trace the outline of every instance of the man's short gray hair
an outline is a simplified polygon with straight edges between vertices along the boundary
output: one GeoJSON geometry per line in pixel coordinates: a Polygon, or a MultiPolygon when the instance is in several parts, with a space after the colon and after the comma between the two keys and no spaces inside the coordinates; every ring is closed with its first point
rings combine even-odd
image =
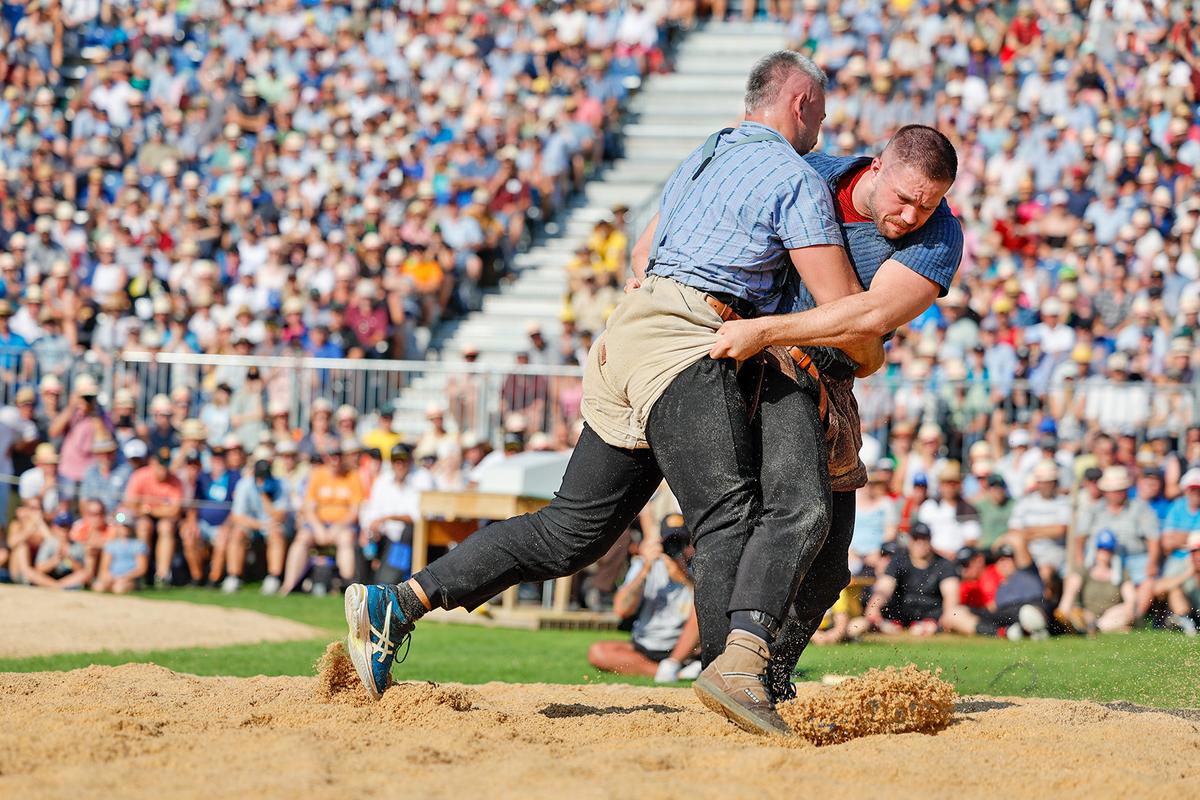
{"type": "Polygon", "coordinates": [[[782,86],[796,72],[800,72],[808,77],[823,91],[827,88],[828,80],[823,70],[807,57],[797,52],[785,49],[773,52],[760,59],[751,70],[747,83],[745,97],[745,111],[750,113],[775,101],[782,86]]]}

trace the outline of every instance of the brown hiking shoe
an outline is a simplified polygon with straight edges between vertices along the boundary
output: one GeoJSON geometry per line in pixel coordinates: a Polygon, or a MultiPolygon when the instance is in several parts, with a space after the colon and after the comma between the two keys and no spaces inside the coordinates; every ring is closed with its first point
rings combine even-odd
{"type": "Polygon", "coordinates": [[[705,669],[693,684],[694,691],[708,708],[730,720],[745,730],[762,735],[792,736],[792,730],[776,711],[763,680],[769,657],[768,648],[762,640],[743,631],[735,630],[728,635],[724,652],[705,669]]]}

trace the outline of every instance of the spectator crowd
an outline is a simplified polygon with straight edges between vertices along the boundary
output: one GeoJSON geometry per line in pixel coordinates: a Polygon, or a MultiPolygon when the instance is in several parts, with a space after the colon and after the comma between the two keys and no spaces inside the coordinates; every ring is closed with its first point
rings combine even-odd
{"type": "MultiPolygon", "coordinates": [[[[529,346],[500,388],[496,444],[478,439],[482,376],[466,371],[451,380],[420,441],[401,441],[388,406],[340,405],[337,370],[318,370],[303,414],[295,414],[288,377],[275,367],[114,370],[124,352],[375,358],[419,357],[433,326],[480,307],[481,291],[506,280],[512,258],[603,162],[619,153],[622,106],[647,73],[668,69],[667,41],[698,12],[691,3],[619,2],[394,3],[42,0],[0,5],[0,471],[8,479],[6,569],[26,582],[118,589],[171,580],[238,585],[251,569],[269,591],[325,590],[369,568],[404,574],[415,491],[470,487],[487,466],[523,450],[566,449],[579,432],[579,377],[538,368],[579,365],[616,301],[628,267],[628,209],[618,206],[566,264],[568,288],[559,329],[528,328],[529,346]]],[[[830,641],[870,628],[994,633],[1123,629],[1147,619],[1185,629],[1195,620],[1200,522],[1200,425],[1195,402],[1200,330],[1200,7],[1170,0],[991,2],[808,0],[766,8],[831,77],[821,150],[841,154],[876,153],[899,124],[924,121],[947,133],[959,151],[960,173],[947,199],[965,227],[960,281],[934,308],[894,335],[883,372],[857,387],[871,484],[861,491],[852,563],[859,578],[831,615],[830,641]]],[[[612,598],[624,568],[597,593],[612,598]]]]}

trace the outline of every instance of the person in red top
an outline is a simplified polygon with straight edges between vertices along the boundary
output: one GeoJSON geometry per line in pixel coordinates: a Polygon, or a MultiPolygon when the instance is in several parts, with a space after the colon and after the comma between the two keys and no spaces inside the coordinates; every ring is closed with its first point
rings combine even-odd
{"type": "Polygon", "coordinates": [[[985,552],[970,547],[963,547],[955,557],[960,570],[960,605],[971,608],[987,608],[993,605],[997,589],[1003,581],[1003,576],[995,565],[987,565],[985,552]]]}
{"type": "Polygon", "coordinates": [[[149,464],[135,471],[130,477],[124,499],[124,505],[131,509],[136,517],[136,532],[138,537],[149,549],[156,533],[158,540],[155,549],[155,582],[166,583],[169,577],[170,565],[174,555],[176,530],[182,515],[184,490],[181,480],[170,472],[171,450],[161,447],[149,464]]]}
{"type": "Polygon", "coordinates": [[[900,505],[900,512],[897,527],[897,533],[908,533],[916,517],[917,511],[929,496],[928,491],[928,477],[921,472],[914,476],[912,491],[904,497],[900,505]]]}
{"type": "Polygon", "coordinates": [[[74,544],[83,545],[85,553],[85,563],[91,581],[96,578],[101,554],[109,532],[103,503],[97,499],[86,499],[80,502],[81,517],[75,520],[69,532],[69,540],[74,544]]]}

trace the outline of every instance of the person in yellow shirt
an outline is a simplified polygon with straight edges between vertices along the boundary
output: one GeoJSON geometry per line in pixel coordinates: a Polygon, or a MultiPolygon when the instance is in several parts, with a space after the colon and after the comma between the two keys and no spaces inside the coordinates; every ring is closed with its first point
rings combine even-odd
{"type": "Polygon", "coordinates": [[[325,463],[314,469],[310,475],[301,512],[301,523],[288,553],[281,595],[289,594],[304,576],[312,550],[317,547],[335,546],[337,570],[343,582],[353,583],[356,563],[355,552],[359,512],[364,498],[363,488],[356,466],[356,458],[360,449],[356,441],[342,441],[329,448],[324,455],[325,463]]]}
{"type": "Polygon", "coordinates": [[[401,442],[403,437],[393,431],[394,403],[389,402],[379,409],[379,421],[377,426],[362,436],[363,447],[367,450],[377,449],[381,454],[390,453],[393,447],[401,442]]]}
{"type": "Polygon", "coordinates": [[[611,220],[603,219],[596,223],[588,242],[588,249],[596,256],[596,270],[615,274],[619,278],[623,277],[627,265],[629,242],[626,234],[615,228],[611,220]]]}

